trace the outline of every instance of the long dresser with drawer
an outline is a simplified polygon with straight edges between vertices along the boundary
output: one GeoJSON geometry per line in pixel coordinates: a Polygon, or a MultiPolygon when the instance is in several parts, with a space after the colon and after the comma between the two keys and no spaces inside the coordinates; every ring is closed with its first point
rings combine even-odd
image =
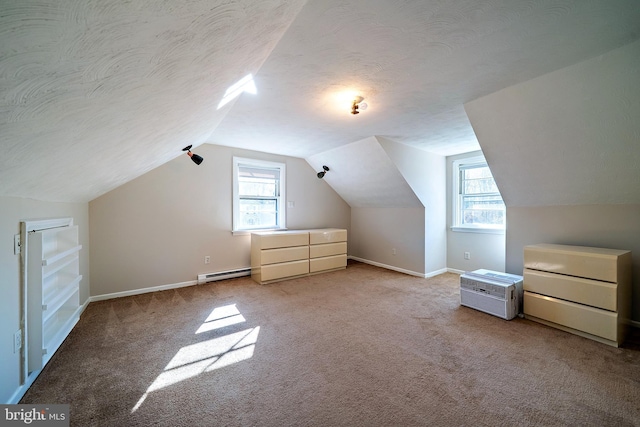
{"type": "Polygon", "coordinates": [[[631,251],[588,247],[548,244],[527,245],[524,249],[524,302],[523,311],[526,318],[601,342],[618,347],[624,340],[628,325],[631,307],[632,261],[631,251]]]}
{"type": "Polygon", "coordinates": [[[345,268],[347,263],[347,229],[314,229],[312,230],[299,230],[264,232],[254,232],[251,236],[251,275],[254,281],[263,284],[345,268]]]}

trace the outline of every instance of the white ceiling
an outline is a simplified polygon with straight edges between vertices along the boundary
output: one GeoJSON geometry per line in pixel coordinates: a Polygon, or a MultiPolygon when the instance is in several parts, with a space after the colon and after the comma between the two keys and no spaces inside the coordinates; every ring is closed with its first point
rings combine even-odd
{"type": "Polygon", "coordinates": [[[640,10],[637,0],[434,0],[392,1],[379,0],[230,0],[222,2],[207,0],[1,0],[0,11],[0,195],[60,201],[88,201],[176,157],[187,144],[211,143],[307,158],[378,135],[445,156],[479,148],[462,104],[512,85],[595,56],[640,38],[640,10]],[[248,73],[254,73],[258,94],[245,94],[219,111],[215,108],[228,87],[248,73]],[[337,104],[335,96],[348,91],[365,97],[369,109],[356,116],[349,114],[350,100],[337,104]]]}

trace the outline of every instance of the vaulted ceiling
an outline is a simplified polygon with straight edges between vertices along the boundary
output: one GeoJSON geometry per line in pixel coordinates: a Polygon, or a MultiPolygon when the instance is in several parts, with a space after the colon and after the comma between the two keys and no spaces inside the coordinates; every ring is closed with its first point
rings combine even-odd
{"type": "Polygon", "coordinates": [[[0,8],[0,196],[14,196],[56,201],[88,201],[182,154],[183,146],[212,143],[311,159],[324,152],[342,153],[361,146],[368,154],[377,152],[366,139],[377,136],[446,156],[480,148],[462,104],[640,39],[640,9],[636,0],[435,0],[391,1],[377,0],[166,0],[2,0],[0,8]],[[254,76],[257,94],[245,93],[219,110],[217,106],[228,87],[249,73],[254,76]],[[369,107],[359,115],[348,114],[353,95],[363,96],[369,107]]]}

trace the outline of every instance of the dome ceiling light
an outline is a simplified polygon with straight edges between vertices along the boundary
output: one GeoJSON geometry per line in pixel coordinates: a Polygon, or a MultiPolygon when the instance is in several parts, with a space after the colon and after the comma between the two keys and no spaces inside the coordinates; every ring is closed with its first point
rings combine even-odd
{"type": "Polygon", "coordinates": [[[361,96],[356,96],[352,102],[351,113],[352,114],[354,115],[359,114],[360,111],[364,111],[367,107],[367,104],[362,102],[365,99],[361,96]]]}

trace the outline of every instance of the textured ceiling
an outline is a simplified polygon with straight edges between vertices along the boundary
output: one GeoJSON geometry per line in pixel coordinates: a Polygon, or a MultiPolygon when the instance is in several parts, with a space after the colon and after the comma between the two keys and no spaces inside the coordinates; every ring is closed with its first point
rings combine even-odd
{"type": "Polygon", "coordinates": [[[307,158],[377,135],[446,156],[479,148],[463,107],[465,102],[619,47],[640,37],[640,10],[637,0],[440,0],[436,1],[340,0],[165,0],[1,0],[0,13],[0,195],[62,201],[88,201],[172,159],[188,144],[212,143],[307,158]],[[258,94],[246,94],[219,110],[215,109],[227,87],[248,73],[254,74],[258,94]],[[349,98],[338,104],[336,96],[348,92],[364,96],[369,108],[357,116],[349,115],[349,98]]]}
{"type": "Polygon", "coordinates": [[[214,1],[206,0],[0,0],[0,148],[0,195],[16,196],[55,201],[88,201],[180,155],[182,147],[204,143],[229,110],[215,110],[228,86],[247,73],[256,73],[304,4],[304,0],[214,1]]]}

